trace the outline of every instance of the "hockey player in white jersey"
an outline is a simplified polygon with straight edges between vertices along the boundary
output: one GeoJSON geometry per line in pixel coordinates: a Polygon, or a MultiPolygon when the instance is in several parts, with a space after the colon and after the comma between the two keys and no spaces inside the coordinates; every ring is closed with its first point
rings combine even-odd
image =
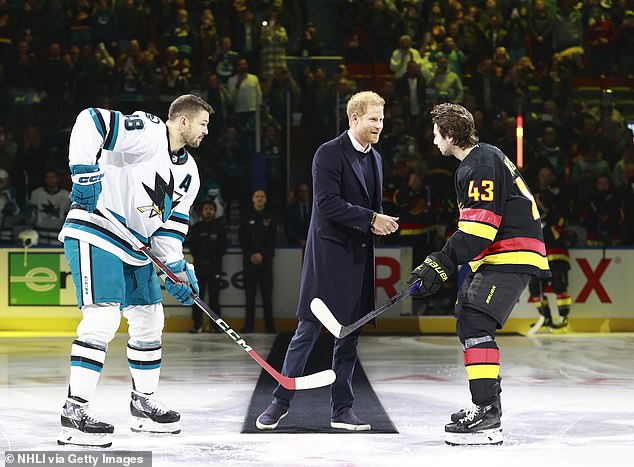
{"type": "Polygon", "coordinates": [[[153,395],[158,385],[161,362],[161,341],[164,318],[160,287],[154,267],[147,258],[116,233],[99,209],[107,209],[140,240],[150,246],[157,255],[184,283],[176,285],[168,279],[164,282],[166,290],[185,305],[194,303],[188,296],[199,291],[193,267],[184,260],[182,244],[188,229],[189,211],[200,185],[197,165],[184,146],[198,147],[206,134],[212,107],[195,95],[182,95],[171,103],[166,124],[154,115],[139,111],[129,115],[96,108],[85,109],[78,116],[70,136],[69,161],[73,183],[70,199],[73,203],[58,238],[64,243],[65,254],[71,269],[79,306],[83,314],[71,351],[68,395],[61,416],[62,430],[58,438],[58,444],[110,447],[113,426],[94,415],[89,406],[104,364],[108,345],[119,327],[121,314],[127,319],[129,330],[127,354],[132,380],[131,402],[132,430],[144,432],[180,433],[180,414],[169,409],[153,395]]]}

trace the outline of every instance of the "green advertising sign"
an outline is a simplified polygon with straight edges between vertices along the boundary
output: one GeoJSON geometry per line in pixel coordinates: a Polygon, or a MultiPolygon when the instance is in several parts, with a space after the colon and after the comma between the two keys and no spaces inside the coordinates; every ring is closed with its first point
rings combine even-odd
{"type": "Polygon", "coordinates": [[[9,256],[9,305],[15,306],[26,305],[69,305],[76,304],[73,285],[68,266],[63,254],[57,253],[47,253],[29,252],[28,254],[11,252],[9,256]]]}

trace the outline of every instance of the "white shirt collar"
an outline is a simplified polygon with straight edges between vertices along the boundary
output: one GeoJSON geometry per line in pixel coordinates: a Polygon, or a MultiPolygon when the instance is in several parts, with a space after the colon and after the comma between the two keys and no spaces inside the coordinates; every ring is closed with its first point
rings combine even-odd
{"type": "Polygon", "coordinates": [[[350,130],[347,130],[348,136],[349,136],[353,146],[355,150],[360,151],[358,152],[366,153],[370,152],[370,151],[372,147],[370,143],[367,148],[365,148],[355,139],[350,130]]]}

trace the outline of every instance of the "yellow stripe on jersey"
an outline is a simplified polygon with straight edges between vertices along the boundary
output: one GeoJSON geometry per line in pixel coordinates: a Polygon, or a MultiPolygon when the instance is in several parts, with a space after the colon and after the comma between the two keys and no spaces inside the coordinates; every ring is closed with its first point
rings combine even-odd
{"type": "Polygon", "coordinates": [[[525,265],[529,265],[534,266],[542,270],[549,271],[548,259],[536,253],[520,251],[518,252],[511,252],[488,255],[477,261],[473,261],[469,262],[470,269],[474,272],[483,264],[491,264],[502,265],[506,264],[525,265]]]}
{"type": "Polygon", "coordinates": [[[547,258],[550,262],[551,261],[561,260],[569,263],[570,261],[570,259],[568,255],[558,254],[549,254],[547,258]]]}
{"type": "Polygon", "coordinates": [[[500,365],[470,365],[465,367],[468,375],[469,380],[482,379],[484,378],[497,379],[499,375],[500,369],[500,365]]]}
{"type": "Polygon", "coordinates": [[[421,235],[427,232],[427,229],[421,229],[400,229],[399,232],[401,236],[421,235]]]}
{"type": "Polygon", "coordinates": [[[498,230],[494,227],[487,225],[475,222],[463,221],[459,221],[458,226],[459,230],[465,233],[487,239],[492,241],[496,237],[498,230]]]}
{"type": "Polygon", "coordinates": [[[558,298],[556,299],[556,303],[558,307],[563,306],[570,306],[571,304],[571,297],[567,297],[565,298],[558,298]]]}

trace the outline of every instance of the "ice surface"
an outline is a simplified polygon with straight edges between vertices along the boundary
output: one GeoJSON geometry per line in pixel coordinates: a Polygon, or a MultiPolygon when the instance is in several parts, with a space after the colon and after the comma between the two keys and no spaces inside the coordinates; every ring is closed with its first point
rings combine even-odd
{"type": "MultiPolygon", "coordinates": [[[[361,336],[359,356],[378,396],[400,433],[387,435],[362,433],[335,435],[327,434],[269,435],[239,434],[260,367],[225,334],[167,334],[164,338],[163,366],[158,396],[182,414],[180,436],[132,434],[128,429],[130,380],[125,353],[126,336],[120,335],[111,344],[92,409],[115,426],[112,450],[151,450],[154,466],[386,466],[391,465],[444,466],[618,466],[632,465],[634,454],[634,334],[540,335],[532,339],[506,335],[497,339],[502,352],[504,446],[494,447],[448,447],[443,442],[443,428],[451,412],[469,404],[466,375],[462,363],[462,352],[454,336],[361,336]]],[[[60,410],[67,390],[68,358],[72,337],[0,338],[0,459],[4,460],[4,450],[56,450],[60,410]]],[[[260,354],[266,357],[275,336],[247,335],[247,341],[260,354]]]]}

